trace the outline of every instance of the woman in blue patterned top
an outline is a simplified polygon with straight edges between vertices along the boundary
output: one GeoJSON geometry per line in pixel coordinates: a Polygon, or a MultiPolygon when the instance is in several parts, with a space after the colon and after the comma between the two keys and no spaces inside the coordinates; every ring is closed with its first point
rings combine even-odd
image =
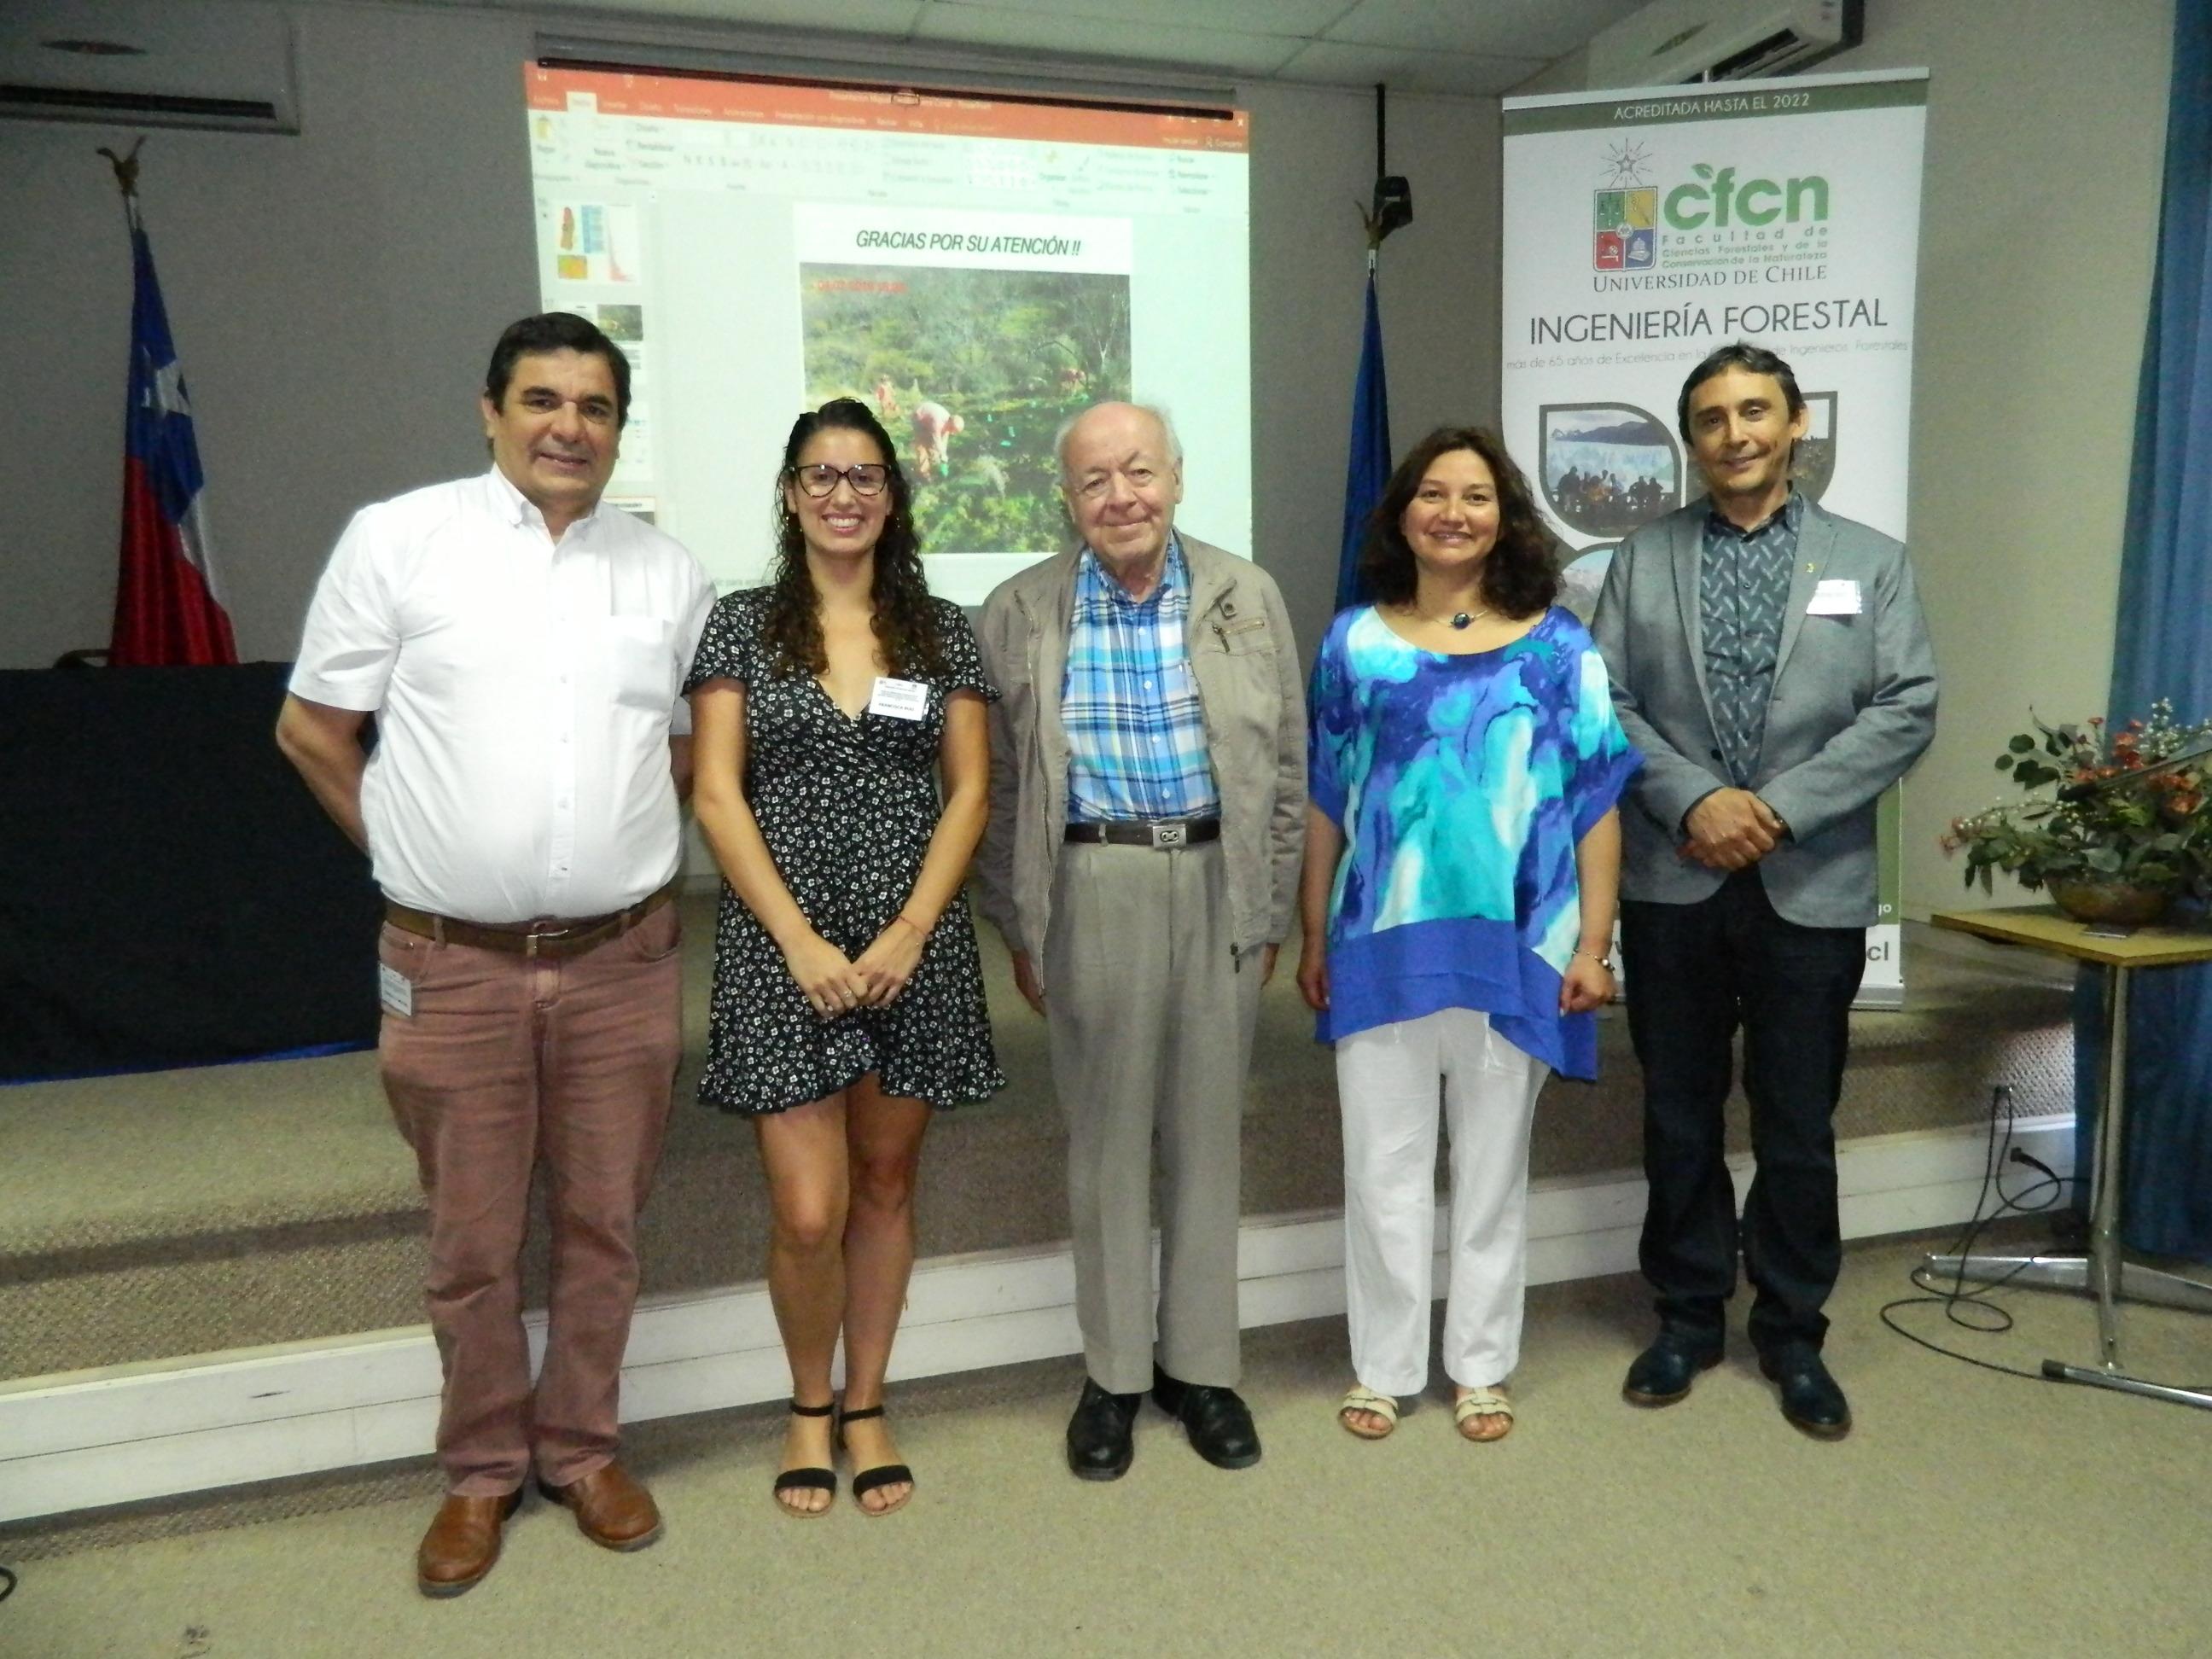
{"type": "Polygon", "coordinates": [[[1340,612],[1322,644],[1314,673],[1300,988],[1335,1050],[1346,1158],[1346,1285],[1355,1382],[1339,1413],[1354,1435],[1379,1439],[1395,1425],[1398,1400],[1425,1387],[1439,1084],[1450,1137],[1449,1278],[1443,1358],[1455,1386],[1455,1421],[1467,1439],[1498,1440],[1510,1430],[1513,1407],[1502,1385],[1516,1365],[1523,1300],[1528,1139],[1535,1097],[1548,1073],[1595,1076],[1595,1010],[1613,995],[1610,945],[1620,855],[1617,797],[1641,762],[1616,722],[1602,660],[1581,623],[1553,604],[1557,581],[1526,483],[1493,436],[1456,427],[1431,433],[1395,471],[1371,521],[1362,569],[1376,603],[1340,612]]]}

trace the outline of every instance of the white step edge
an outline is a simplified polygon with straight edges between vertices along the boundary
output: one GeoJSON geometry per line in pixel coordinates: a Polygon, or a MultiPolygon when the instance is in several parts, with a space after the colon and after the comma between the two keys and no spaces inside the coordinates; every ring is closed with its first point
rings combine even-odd
{"type": "MultiPolygon", "coordinates": [[[[0,1382],[0,1522],[15,1521],[427,1455],[432,1450],[440,1386],[438,1356],[424,1326],[0,1382]]],[[[895,1380],[987,1368],[1079,1352],[1070,1252],[1061,1245],[936,1259],[917,1266],[891,1370],[895,1380]]],[[[650,1297],[639,1307],[623,1372],[623,1419],[635,1421],[779,1399],[789,1382],[763,1285],[650,1297]]],[[[1838,1148],[1843,1235],[1855,1239],[1965,1223],[1982,1193],[1986,1131],[1974,1127],[1865,1138],[1838,1148]]],[[[1536,1181],[1530,1196],[1528,1280],[1535,1284],[1633,1271],[1645,1189],[1640,1176],[1620,1173],[1536,1181]]],[[[1247,1328],[1338,1314],[1343,1310],[1341,1212],[1327,1210],[1249,1219],[1239,1248],[1241,1321],[1247,1328]]],[[[2021,1125],[2014,1142],[2064,1176],[2073,1169],[2073,1119],[2051,1116],[2021,1125]]],[[[528,1318],[533,1355],[542,1352],[544,1316],[528,1318]]],[[[1741,1193],[1750,1160],[1732,1159],[1741,1193]]]]}

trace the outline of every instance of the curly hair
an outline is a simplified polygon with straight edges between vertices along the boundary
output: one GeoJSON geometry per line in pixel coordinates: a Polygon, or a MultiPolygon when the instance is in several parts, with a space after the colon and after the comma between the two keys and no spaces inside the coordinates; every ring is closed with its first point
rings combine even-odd
{"type": "Polygon", "coordinates": [[[1469,427],[1443,427],[1431,432],[1405,456],[1392,475],[1370,518],[1358,571],[1370,597],[1378,603],[1405,604],[1413,600],[1417,586],[1417,563],[1401,523],[1430,467],[1442,456],[1460,450],[1472,451],[1488,465],[1496,484],[1500,521],[1496,542],[1480,566],[1480,591],[1486,604],[1502,617],[1522,617],[1542,611],[1556,599],[1559,580],[1552,552],[1527,483],[1498,438],[1485,430],[1469,427]]]}
{"type": "Polygon", "coordinates": [[[820,675],[828,668],[817,596],[808,565],[801,526],[785,499],[806,443],[817,431],[839,428],[864,433],[875,444],[887,469],[890,510],[873,553],[871,625],[891,677],[933,674],[941,668],[941,641],[935,609],[927,584],[913,520],[911,491],[894,445],[873,412],[855,398],[838,398],[799,416],[788,436],[774,491],[773,525],[777,556],[762,628],[769,660],[778,673],[820,675]]]}

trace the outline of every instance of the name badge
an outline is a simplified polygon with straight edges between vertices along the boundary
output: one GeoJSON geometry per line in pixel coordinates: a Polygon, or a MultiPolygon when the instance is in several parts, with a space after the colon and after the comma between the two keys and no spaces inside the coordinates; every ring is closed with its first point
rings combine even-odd
{"type": "Polygon", "coordinates": [[[1826,579],[1819,581],[1807,609],[1807,614],[1813,616],[1854,616],[1863,613],[1863,605],[1860,584],[1856,580],[1845,579],[1826,579]]]}
{"type": "Polygon", "coordinates": [[[894,719],[918,720],[926,716],[928,702],[928,687],[925,683],[878,676],[867,708],[867,713],[894,719]]]}
{"type": "Polygon", "coordinates": [[[388,965],[379,963],[379,989],[380,1004],[385,1010],[400,1018],[412,1018],[412,984],[403,974],[388,965]]]}

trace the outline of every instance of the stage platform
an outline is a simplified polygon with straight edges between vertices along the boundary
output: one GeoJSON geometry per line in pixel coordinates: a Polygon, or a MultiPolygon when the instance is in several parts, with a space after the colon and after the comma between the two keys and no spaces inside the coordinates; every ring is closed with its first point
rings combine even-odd
{"type": "MultiPolygon", "coordinates": [[[[143,1380],[264,1354],[338,1353],[367,1334],[420,1351],[421,1197],[375,1079],[372,1054],[0,1088],[0,1419],[114,1376],[143,1380]]],[[[1838,1127],[1877,1200],[1845,1220],[1855,1234],[1942,1224],[1969,1209],[1991,1085],[2010,1084],[2017,1112],[2055,1146],[2073,1109],[2069,979],[2042,959],[1908,925],[1905,1009],[1854,1016],[1854,1056],[1838,1127]]],[[[984,964],[1007,1089],[994,1102],[942,1115],[926,1148],[919,1210],[921,1255],[942,1285],[1012,1283],[1065,1257],[1064,1133],[1049,1083],[1042,1027],[1015,995],[1006,957],[987,928],[984,964]]],[[[712,931],[711,896],[686,897],[687,1049],[675,1125],[645,1227],[646,1297],[657,1308],[752,1305],[764,1257],[767,1211],[749,1126],[695,1103],[712,931]]],[[[1334,1265],[1324,1258],[1342,1190],[1331,1057],[1316,1043],[1286,963],[1263,998],[1254,1073],[1244,1103],[1247,1243],[1267,1232],[1309,1285],[1274,1317],[1306,1316],[1334,1265]]],[[[1601,1017],[1602,1079],[1594,1086],[1553,1081],[1539,1106],[1533,1167],[1557,1231],[1581,1231],[1590,1248],[1551,1256],[1546,1277],[1630,1266],[1639,1200],[1637,1072],[1618,1008],[1601,1017]]],[[[527,1264],[533,1286],[543,1283],[542,1240],[527,1264]]],[[[1741,1099],[1736,1100],[1731,1145],[1744,1147],[1741,1099]]]]}

